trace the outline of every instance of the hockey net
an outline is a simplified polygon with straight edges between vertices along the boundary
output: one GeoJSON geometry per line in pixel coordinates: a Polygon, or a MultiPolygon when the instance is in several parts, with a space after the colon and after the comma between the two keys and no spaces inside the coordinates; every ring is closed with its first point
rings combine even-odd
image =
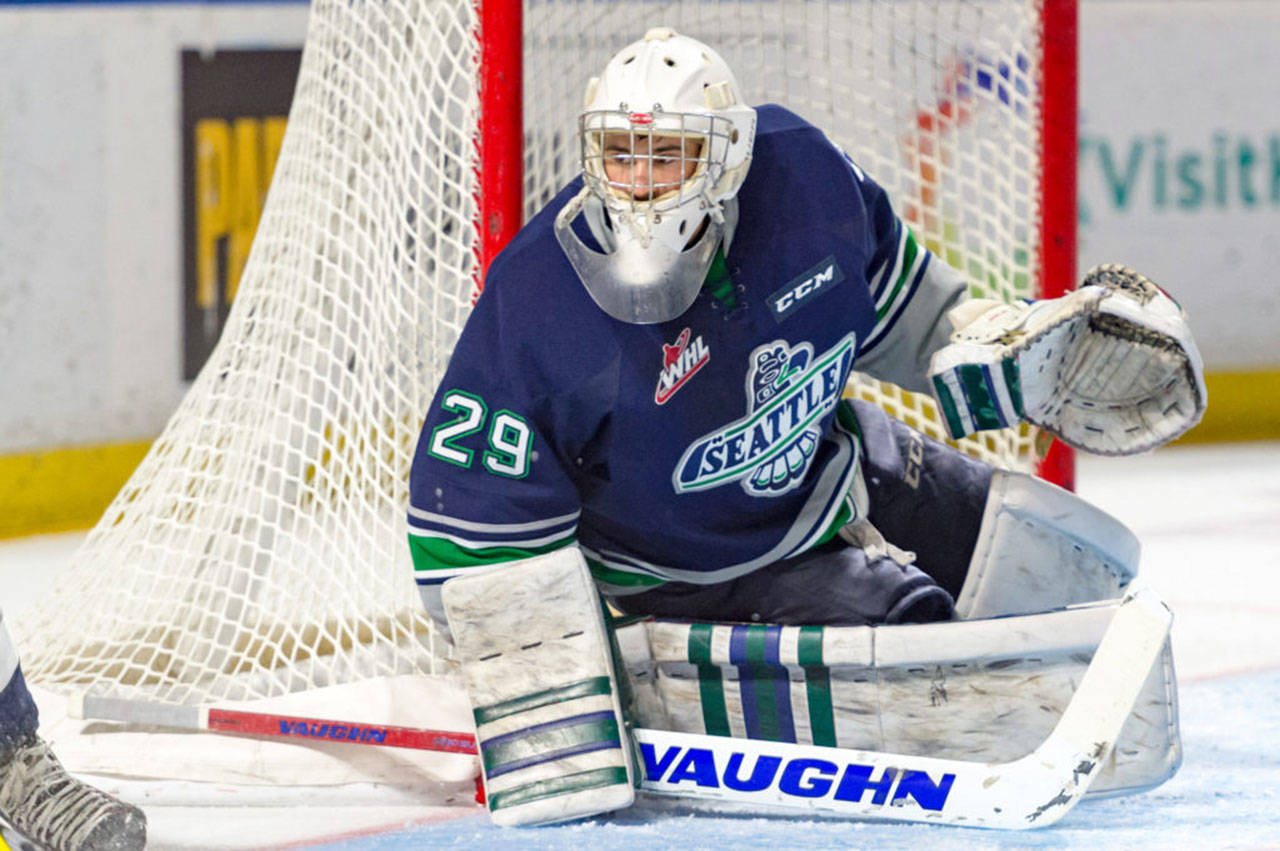
{"type": "MultiPolygon", "coordinates": [[[[268,698],[383,677],[447,673],[449,649],[434,636],[412,581],[405,526],[409,468],[419,427],[477,290],[482,257],[481,187],[490,177],[478,156],[477,126],[497,129],[498,118],[483,112],[479,79],[481,14],[468,0],[315,0],[286,138],[258,233],[221,341],[162,434],[76,555],[68,580],[16,625],[28,678],[47,689],[189,705],[268,698]]],[[[535,1],[524,5],[524,216],[535,212],[575,173],[574,119],[585,83],[615,50],[655,25],[667,25],[716,45],[736,71],[751,102],[781,102],[822,127],[892,194],[900,214],[935,253],[967,274],[978,293],[1007,299],[1035,294],[1044,279],[1042,9],[1040,0],[731,0],[623,4],[613,0],[535,1]]],[[[941,435],[930,403],[887,387],[860,382],[856,390],[916,427],[941,435]]],[[[986,434],[967,448],[1006,467],[1034,464],[1031,433],[986,434]]]]}

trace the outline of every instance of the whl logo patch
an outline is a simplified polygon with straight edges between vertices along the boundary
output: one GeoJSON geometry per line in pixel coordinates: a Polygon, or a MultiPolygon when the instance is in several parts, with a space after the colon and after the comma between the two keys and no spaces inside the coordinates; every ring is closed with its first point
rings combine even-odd
{"type": "Polygon", "coordinates": [[[799,485],[810,465],[821,437],[821,420],[837,406],[856,352],[856,334],[850,333],[827,351],[814,357],[812,344],[805,342],[793,347],[779,339],[754,349],[745,387],[748,395],[746,416],[693,442],[685,451],[672,474],[673,487],[677,493],[696,492],[738,481],[749,495],[759,497],[778,496],[799,485]]]}
{"type": "Polygon", "coordinates": [[[663,344],[663,366],[655,393],[654,400],[656,404],[663,405],[699,370],[709,362],[710,350],[700,335],[690,343],[691,328],[685,327],[673,345],[663,344]]]}

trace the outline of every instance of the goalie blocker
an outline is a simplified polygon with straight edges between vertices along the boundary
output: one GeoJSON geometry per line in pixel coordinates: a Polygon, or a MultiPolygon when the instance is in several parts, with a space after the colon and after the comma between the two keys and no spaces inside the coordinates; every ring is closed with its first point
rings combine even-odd
{"type": "Polygon", "coordinates": [[[541,824],[569,820],[629,806],[634,800],[634,762],[625,727],[610,642],[599,597],[581,552],[572,547],[445,582],[442,598],[458,652],[462,676],[472,705],[488,809],[493,823],[506,826],[541,824]]]}

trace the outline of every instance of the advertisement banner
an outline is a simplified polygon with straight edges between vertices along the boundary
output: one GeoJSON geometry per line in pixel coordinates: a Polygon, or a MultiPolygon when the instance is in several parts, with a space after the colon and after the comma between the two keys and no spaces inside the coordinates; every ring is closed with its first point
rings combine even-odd
{"type": "Polygon", "coordinates": [[[278,158],[301,59],[301,50],[229,50],[207,53],[187,49],[182,52],[183,300],[183,379],[193,380],[217,341],[246,262],[278,158]]]}
{"type": "Polygon", "coordinates": [[[1081,112],[1079,162],[1079,259],[1081,272],[1100,262],[1122,262],[1143,272],[1175,296],[1187,311],[1210,373],[1280,368],[1280,289],[1273,278],[1280,265],[1280,130],[1280,54],[1274,49],[1280,30],[1280,4],[1238,0],[1198,0],[1194,2],[1082,2],[1081,7],[1081,112]]]}

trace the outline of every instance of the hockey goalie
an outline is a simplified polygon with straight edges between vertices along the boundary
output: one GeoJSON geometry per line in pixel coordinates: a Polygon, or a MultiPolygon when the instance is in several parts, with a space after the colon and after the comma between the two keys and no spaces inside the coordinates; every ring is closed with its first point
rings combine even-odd
{"type": "MultiPolygon", "coordinates": [[[[749,793],[767,786],[823,807],[907,802],[925,808],[949,787],[944,763],[876,768],[875,751],[999,763],[1028,735],[1045,738],[1044,706],[1070,702],[1045,682],[1074,683],[1086,667],[1096,693],[1114,693],[1131,675],[1094,687],[1100,657],[1121,659],[1142,630],[1098,644],[1095,600],[1111,615],[1136,569],[1138,544],[1121,524],[1067,492],[1028,476],[995,469],[841,394],[853,369],[935,397],[953,437],[1027,421],[1086,452],[1126,455],[1159,446],[1197,423],[1206,403],[1200,359],[1179,305],[1146,278],[1121,266],[1098,267],[1064,298],[1010,304],[967,299],[964,279],[917,241],[876,181],[807,121],[777,105],[747,106],[731,71],[709,45],[657,28],[616,55],[588,86],[577,129],[582,172],[497,257],[427,415],[411,472],[410,543],[423,602],[456,642],[474,712],[491,817],[501,825],[553,822],[628,806],[638,780],[749,793]],[[638,726],[812,750],[733,752],[632,740],[638,726]],[[620,632],[625,662],[613,652],[601,596],[616,612],[649,618],[638,642],[620,632]],[[858,752],[860,762],[822,755],[858,752]]],[[[1153,785],[1177,768],[1172,744],[1158,739],[1080,756],[1077,776],[1110,759],[1113,792],[1153,785]],[[1145,749],[1156,751],[1156,767],[1114,764],[1145,749]]],[[[1134,670],[1147,691],[1171,687],[1148,655],[1134,670]]]]}

